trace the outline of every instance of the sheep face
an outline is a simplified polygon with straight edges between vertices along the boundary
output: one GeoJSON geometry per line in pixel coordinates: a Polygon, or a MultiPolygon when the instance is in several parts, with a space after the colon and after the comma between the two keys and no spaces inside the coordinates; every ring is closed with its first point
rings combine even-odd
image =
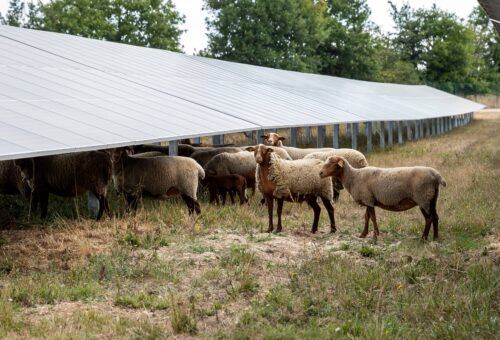
{"type": "Polygon", "coordinates": [[[336,177],[340,177],[343,171],[344,164],[345,160],[341,157],[335,156],[330,156],[325,162],[319,174],[321,178],[323,178],[331,176],[336,177]]]}
{"type": "Polygon", "coordinates": [[[33,178],[34,174],[34,164],[33,159],[17,159],[19,160],[15,160],[15,165],[20,169],[21,177],[22,181],[27,184],[30,189],[33,190],[34,188],[33,178]]]}
{"type": "Polygon", "coordinates": [[[283,137],[276,133],[271,132],[271,133],[261,136],[261,138],[265,139],[265,140],[269,145],[278,146],[279,143],[277,142],[286,140],[285,139],[285,137],[283,137]]]}
{"type": "Polygon", "coordinates": [[[264,162],[266,159],[268,162],[271,153],[273,152],[273,149],[265,146],[266,145],[260,144],[255,147],[249,147],[245,149],[248,151],[253,151],[256,163],[260,164],[264,162]]]}

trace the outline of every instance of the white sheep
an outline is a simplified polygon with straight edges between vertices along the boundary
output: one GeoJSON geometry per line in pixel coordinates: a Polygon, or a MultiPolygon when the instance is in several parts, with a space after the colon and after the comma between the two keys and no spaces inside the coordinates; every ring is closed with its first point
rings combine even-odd
{"type": "Polygon", "coordinates": [[[311,232],[315,233],[318,229],[318,225],[321,209],[317,202],[317,197],[319,196],[328,212],[330,220],[331,232],[336,232],[334,213],[334,209],[331,203],[333,193],[332,182],[328,179],[322,179],[317,175],[322,166],[322,162],[314,159],[302,160],[284,160],[277,156],[273,149],[262,144],[254,148],[254,156],[257,164],[256,171],[256,175],[257,187],[263,194],[268,207],[269,225],[267,232],[273,232],[273,199],[277,199],[278,207],[277,206],[278,223],[277,230],[279,233],[282,229],[281,215],[284,201],[297,202],[307,201],[307,202],[314,212],[314,219],[311,232]]]}
{"type": "Polygon", "coordinates": [[[199,214],[201,210],[199,203],[197,201],[197,191],[199,180],[203,179],[205,175],[203,168],[194,160],[188,157],[176,156],[144,157],[130,157],[124,149],[118,149],[113,154],[112,160],[113,164],[113,180],[115,188],[119,193],[124,193],[129,208],[136,209],[139,198],[144,195],[159,199],[165,199],[168,197],[180,194],[187,206],[190,214],[195,212],[199,214]]]}
{"type": "MultiPolygon", "coordinates": [[[[357,150],[345,148],[335,149],[332,151],[315,152],[308,155],[303,158],[306,159],[318,159],[324,162],[328,157],[335,156],[341,156],[348,160],[349,163],[355,168],[362,168],[368,166],[368,162],[363,154],[357,150]]],[[[332,177],[332,181],[334,189],[334,195],[333,200],[337,201],[341,192],[339,191],[343,189],[342,183],[337,179],[332,177]]]]}
{"type": "Polygon", "coordinates": [[[366,208],[364,229],[360,237],[363,238],[367,236],[368,232],[369,218],[374,223],[374,239],[376,240],[379,234],[375,211],[376,206],[386,210],[395,211],[405,211],[418,205],[425,219],[425,227],[422,238],[427,239],[431,224],[433,225],[434,240],[438,238],[438,216],[436,207],[439,191],[439,185],[446,186],[446,182],[440,174],[433,168],[420,166],[410,167],[386,168],[367,167],[359,169],[353,168],[345,158],[338,156],[332,156],[327,159],[319,173],[322,178],[333,176],[339,179],[355,201],[366,208]]]}
{"type": "Polygon", "coordinates": [[[305,149],[287,146],[284,146],[282,142],[285,138],[276,133],[271,132],[266,135],[261,136],[261,138],[264,138],[268,144],[273,146],[282,148],[287,151],[287,152],[293,160],[303,159],[308,155],[312,153],[319,152],[332,151],[335,149],[329,148],[309,148],[305,149]]]}

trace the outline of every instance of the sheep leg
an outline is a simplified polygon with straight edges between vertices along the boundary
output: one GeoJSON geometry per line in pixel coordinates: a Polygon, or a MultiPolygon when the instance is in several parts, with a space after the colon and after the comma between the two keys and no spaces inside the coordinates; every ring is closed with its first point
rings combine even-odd
{"type": "Polygon", "coordinates": [[[314,213],[314,217],[311,233],[316,233],[318,229],[318,226],[321,209],[317,202],[317,198],[315,196],[307,201],[308,205],[313,209],[314,213]]]}
{"type": "Polygon", "coordinates": [[[224,189],[220,189],[220,193],[222,197],[222,205],[225,206],[226,202],[226,197],[227,191],[224,189]]]}
{"type": "Polygon", "coordinates": [[[437,213],[436,207],[438,195],[438,191],[436,191],[436,193],[435,197],[431,200],[430,209],[430,215],[432,220],[433,228],[433,239],[436,240],[438,239],[438,227],[439,217],[437,213]]]}
{"type": "Polygon", "coordinates": [[[330,221],[331,227],[331,233],[335,233],[336,231],[335,219],[334,214],[334,208],[329,199],[328,199],[321,197],[321,199],[328,213],[330,221]]]}
{"type": "Polygon", "coordinates": [[[125,196],[127,203],[127,209],[129,212],[132,211],[136,211],[138,206],[139,198],[139,196],[137,195],[129,194],[125,194],[125,196]]]}
{"type": "Polygon", "coordinates": [[[184,194],[180,195],[188,207],[189,215],[192,215],[195,211],[195,210],[199,211],[200,210],[199,205],[195,204],[198,203],[192,198],[184,194]]]}
{"type": "Polygon", "coordinates": [[[219,204],[216,190],[214,188],[210,187],[209,190],[209,204],[216,202],[216,204],[219,204]]]}
{"type": "Polygon", "coordinates": [[[92,193],[98,198],[99,204],[99,208],[98,212],[96,216],[96,219],[97,221],[100,220],[103,214],[105,208],[105,204],[104,199],[106,198],[102,195],[98,195],[100,194],[92,193]]]}
{"type": "Polygon", "coordinates": [[[281,232],[282,230],[282,211],[283,207],[284,199],[278,199],[277,202],[277,209],[278,221],[277,232],[281,232]]]}
{"type": "Polygon", "coordinates": [[[371,215],[370,211],[370,207],[367,206],[366,208],[365,215],[365,223],[364,228],[360,236],[358,237],[362,238],[365,238],[368,234],[369,222],[371,215]]]}
{"type": "Polygon", "coordinates": [[[106,196],[104,196],[104,209],[106,213],[110,218],[112,217],[112,213],[110,208],[109,206],[109,202],[106,196]]]}
{"type": "Polygon", "coordinates": [[[374,225],[374,240],[376,241],[379,235],[379,231],[377,222],[376,220],[375,207],[370,207],[370,213],[372,221],[374,225]]]}
{"type": "Polygon", "coordinates": [[[229,195],[231,200],[231,204],[234,205],[235,203],[234,198],[234,194],[233,190],[229,190],[228,193],[229,191],[229,195]]]}
{"type": "Polygon", "coordinates": [[[430,214],[429,214],[422,208],[420,208],[421,211],[425,219],[425,227],[422,236],[422,240],[427,240],[431,225],[433,221],[433,220],[430,214]]]}
{"type": "Polygon", "coordinates": [[[271,196],[267,196],[266,194],[265,198],[266,204],[267,202],[268,212],[268,216],[269,224],[267,232],[269,233],[273,231],[273,197],[271,196]]]}
{"type": "Polygon", "coordinates": [[[240,199],[240,205],[242,205],[247,202],[247,200],[245,196],[245,190],[238,190],[238,195],[240,199]]]}
{"type": "Polygon", "coordinates": [[[48,211],[48,205],[49,193],[45,191],[41,192],[39,192],[38,196],[40,205],[41,213],[41,217],[42,219],[46,218],[48,211]]]}

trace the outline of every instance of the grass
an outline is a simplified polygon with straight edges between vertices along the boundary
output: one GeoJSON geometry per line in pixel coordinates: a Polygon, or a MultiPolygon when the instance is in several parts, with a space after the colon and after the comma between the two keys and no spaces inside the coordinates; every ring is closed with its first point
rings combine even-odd
{"type": "MultiPolygon", "coordinates": [[[[417,208],[400,214],[376,209],[381,234],[377,243],[357,238],[362,228],[364,211],[343,192],[335,210],[338,232],[330,236],[326,213],[322,212],[318,235],[309,234],[312,213],[307,205],[285,204],[282,235],[261,233],[267,226],[267,213],[257,193],[248,206],[209,207],[206,196],[201,196],[202,214],[196,218],[189,217],[182,201],[175,199],[163,202],[143,200],[136,215],[127,215],[119,198],[112,196],[111,203],[117,217],[97,222],[86,218],[85,200],[71,201],[51,197],[48,220],[42,222],[34,215],[27,221],[24,201],[10,197],[0,197],[0,218],[3,228],[0,232],[0,338],[166,338],[174,336],[229,339],[238,338],[468,338],[495,339],[500,333],[500,196],[500,114],[483,113],[469,126],[439,137],[411,143],[368,155],[369,162],[375,166],[429,165],[439,170],[449,185],[441,190],[438,206],[441,239],[437,242],[420,240],[424,222],[417,208]]],[[[242,135],[233,135],[234,142],[246,142],[242,135]]]]}

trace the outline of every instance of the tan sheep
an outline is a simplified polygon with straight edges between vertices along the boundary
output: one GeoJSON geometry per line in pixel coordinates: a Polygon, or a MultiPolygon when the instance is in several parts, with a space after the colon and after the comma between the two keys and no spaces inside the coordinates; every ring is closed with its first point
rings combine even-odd
{"type": "Polygon", "coordinates": [[[334,215],[334,209],[331,203],[333,193],[332,182],[328,179],[322,179],[316,175],[322,167],[322,162],[314,159],[300,160],[284,160],[277,156],[273,149],[262,144],[254,148],[254,157],[257,164],[256,173],[257,186],[264,196],[268,207],[269,225],[267,232],[273,231],[273,200],[277,198],[278,208],[277,206],[278,222],[277,230],[279,233],[282,229],[281,215],[284,201],[297,202],[307,201],[307,202],[314,212],[314,218],[311,233],[317,232],[321,209],[317,202],[317,197],[319,196],[328,212],[330,220],[331,233],[336,231],[334,215]]]}
{"type": "MultiPolygon", "coordinates": [[[[355,168],[362,168],[368,166],[368,162],[363,154],[357,150],[345,148],[335,149],[333,151],[315,152],[308,155],[303,158],[306,159],[318,159],[324,162],[328,157],[335,156],[341,156],[347,159],[351,165],[355,168]]],[[[332,181],[334,189],[334,196],[332,200],[337,201],[341,192],[339,191],[343,189],[342,183],[337,179],[332,177],[332,181]]]]}
{"type": "Polygon", "coordinates": [[[118,192],[124,194],[129,208],[136,209],[139,200],[141,196],[148,196],[159,199],[165,199],[171,196],[180,194],[187,206],[190,214],[202,212],[197,199],[197,191],[199,180],[204,178],[205,174],[203,168],[191,158],[179,156],[167,156],[143,158],[139,157],[135,158],[128,155],[125,149],[117,149],[113,154],[113,180],[115,188],[118,192]]]}
{"type": "Polygon", "coordinates": [[[420,166],[410,167],[386,168],[367,167],[359,169],[353,168],[344,157],[332,156],[327,159],[319,173],[322,178],[333,176],[339,179],[355,201],[366,208],[364,229],[360,237],[365,238],[368,233],[368,228],[370,217],[374,225],[374,239],[376,240],[379,234],[375,211],[376,206],[392,211],[405,211],[418,205],[425,219],[425,226],[422,238],[427,240],[431,224],[433,225],[434,239],[438,239],[438,216],[436,207],[439,191],[439,185],[446,186],[446,182],[440,174],[433,168],[420,166]]]}
{"type": "Polygon", "coordinates": [[[294,160],[302,159],[308,155],[312,153],[319,152],[332,151],[335,149],[329,148],[309,148],[305,149],[287,146],[284,146],[282,142],[285,138],[276,133],[271,132],[266,135],[261,136],[261,138],[264,138],[268,144],[273,146],[280,147],[287,151],[290,157],[294,160]]]}

